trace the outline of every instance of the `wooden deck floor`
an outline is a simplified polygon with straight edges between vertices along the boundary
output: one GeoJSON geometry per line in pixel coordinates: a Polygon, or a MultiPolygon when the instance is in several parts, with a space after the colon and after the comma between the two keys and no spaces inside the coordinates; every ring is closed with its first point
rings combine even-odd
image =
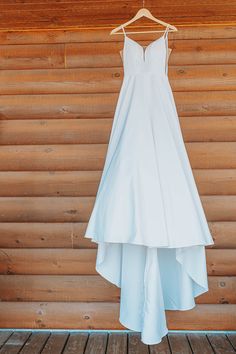
{"type": "Polygon", "coordinates": [[[68,331],[57,332],[43,331],[8,331],[0,330],[0,353],[11,354],[15,353],[28,354],[57,354],[61,353],[66,354],[126,354],[217,354],[229,354],[236,353],[236,333],[181,333],[170,333],[164,337],[161,343],[156,345],[144,345],[140,340],[140,333],[131,331],[121,332],[104,332],[68,331]]]}

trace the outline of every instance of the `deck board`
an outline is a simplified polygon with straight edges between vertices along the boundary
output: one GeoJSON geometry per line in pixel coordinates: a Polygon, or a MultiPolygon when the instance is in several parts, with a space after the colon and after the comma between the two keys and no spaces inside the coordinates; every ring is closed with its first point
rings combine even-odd
{"type": "Polygon", "coordinates": [[[19,352],[24,345],[31,333],[30,332],[18,331],[14,331],[10,336],[0,350],[0,353],[3,354],[15,354],[19,353],[19,352]]]}
{"type": "Polygon", "coordinates": [[[84,330],[72,331],[68,330],[62,331],[39,330],[35,331],[27,330],[0,330],[0,354],[41,354],[112,354],[180,354],[232,354],[236,353],[236,331],[219,332],[209,331],[205,332],[201,331],[185,331],[184,333],[180,331],[170,331],[167,335],[163,337],[161,343],[153,345],[146,345],[141,342],[141,336],[140,332],[125,330],[127,331],[88,331],[84,330]]]}
{"type": "Polygon", "coordinates": [[[23,354],[38,354],[44,348],[47,341],[50,335],[50,334],[48,331],[47,333],[38,331],[39,332],[36,332],[32,333],[25,343],[20,353],[23,354]]]}

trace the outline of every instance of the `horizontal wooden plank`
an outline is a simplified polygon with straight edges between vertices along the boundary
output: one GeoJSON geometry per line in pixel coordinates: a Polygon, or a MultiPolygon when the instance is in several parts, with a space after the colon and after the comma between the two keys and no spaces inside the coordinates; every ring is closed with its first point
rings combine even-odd
{"type": "MultiPolygon", "coordinates": [[[[220,64],[236,64],[235,52],[236,48],[235,39],[190,39],[176,40],[172,38],[172,33],[168,34],[169,41],[168,46],[173,49],[168,61],[169,66],[179,65],[220,64]]],[[[124,45],[123,38],[114,43],[101,42],[92,47],[90,43],[66,43],[65,47],[66,65],[67,68],[97,67],[103,68],[123,66],[119,53],[123,48],[124,45]]],[[[151,40],[137,40],[142,46],[147,45],[151,40]]],[[[137,36],[138,35],[128,35],[136,41],[137,36]]]]}
{"type": "Polygon", "coordinates": [[[218,168],[216,169],[232,168],[236,167],[235,151],[236,152],[236,142],[218,142],[202,143],[194,142],[192,143],[186,143],[185,145],[190,163],[192,168],[199,169],[197,168],[206,169],[211,169],[218,168]]]}
{"type": "MultiPolygon", "coordinates": [[[[76,28],[63,28],[63,30],[58,30],[52,29],[44,31],[39,31],[33,28],[26,30],[18,30],[15,28],[12,32],[11,30],[5,31],[0,30],[0,44],[20,44],[53,43],[100,42],[104,41],[109,42],[123,41],[123,35],[110,35],[110,31],[116,26],[114,25],[107,28],[103,29],[98,26],[94,29],[94,24],[90,27],[86,26],[86,29],[82,26],[78,26],[78,21],[76,28]]],[[[182,23],[177,32],[169,33],[169,40],[190,39],[198,40],[199,38],[203,39],[235,39],[236,35],[236,25],[231,23],[227,25],[227,23],[215,23],[213,27],[210,23],[203,25],[203,21],[200,26],[193,23],[189,26],[184,25],[183,18],[181,18],[182,23]]],[[[147,34],[136,34],[135,37],[137,40],[147,39],[147,34]]],[[[148,39],[152,40],[156,38],[157,33],[148,33],[148,39]]],[[[146,25],[145,30],[150,30],[146,25]]],[[[176,22],[176,18],[175,16],[174,22],[176,22]]],[[[122,23],[122,20],[118,23],[122,23]]],[[[155,25],[155,30],[157,29],[155,25]]]]}
{"type": "Polygon", "coordinates": [[[102,68],[98,69],[94,68],[85,69],[76,69],[32,70],[21,70],[17,71],[13,70],[4,70],[1,74],[1,82],[0,87],[2,94],[12,95],[27,94],[64,94],[72,93],[76,94],[101,93],[105,93],[118,92],[121,85],[121,68],[102,68]]]}
{"type": "MultiPolygon", "coordinates": [[[[44,275],[34,276],[36,275],[0,275],[0,297],[1,301],[41,301],[50,302],[63,301],[67,302],[86,301],[90,302],[99,301],[119,302],[120,298],[120,288],[111,283],[99,275],[82,276],[44,275]]],[[[201,304],[205,303],[212,304],[224,304],[228,303],[232,304],[236,303],[236,276],[208,276],[209,291],[196,298],[196,303],[201,304]]]]}
{"type": "MultiPolygon", "coordinates": [[[[1,249],[0,256],[0,274],[20,274],[71,275],[92,275],[97,274],[95,269],[96,249],[15,249],[1,249]]],[[[213,275],[236,276],[236,266],[235,261],[236,253],[236,249],[211,249],[207,248],[206,253],[208,273],[209,275],[213,275]]]]}
{"type": "Polygon", "coordinates": [[[210,230],[215,242],[214,247],[219,248],[226,248],[235,249],[236,247],[236,236],[235,238],[236,230],[236,222],[228,222],[224,221],[222,222],[209,222],[209,224],[210,230]]]}
{"type": "MultiPolygon", "coordinates": [[[[0,222],[87,222],[91,214],[93,206],[95,201],[95,197],[0,197],[0,222]]],[[[202,204],[208,221],[236,221],[236,196],[201,196],[202,204]]]]}
{"type": "MultiPolygon", "coordinates": [[[[62,223],[24,222],[5,222],[0,224],[0,247],[3,248],[76,248],[97,248],[97,244],[88,239],[83,237],[87,226],[87,222],[81,223],[62,223]]],[[[208,222],[211,233],[215,243],[206,247],[209,248],[225,248],[236,249],[236,240],[235,236],[236,230],[236,222],[229,222],[208,222]]]]}
{"type": "Polygon", "coordinates": [[[207,264],[208,274],[211,275],[236,275],[236,263],[235,265],[236,250],[234,249],[223,250],[221,249],[207,249],[206,252],[207,260],[207,264]]]}
{"type": "MultiPolygon", "coordinates": [[[[97,192],[102,173],[100,169],[99,171],[30,171],[26,172],[24,171],[0,172],[0,195],[2,196],[95,196],[97,192]]],[[[226,183],[230,178],[234,179],[233,170],[231,175],[226,172],[225,181],[226,183]]],[[[224,180],[223,173],[218,178],[219,180],[221,176],[221,184],[224,180]]],[[[212,183],[214,183],[213,179],[212,183]]]]}
{"type": "Polygon", "coordinates": [[[236,117],[232,116],[214,116],[210,117],[204,116],[181,117],[180,115],[179,120],[181,127],[183,137],[185,142],[216,142],[236,141],[236,117]]]}
{"type": "Polygon", "coordinates": [[[25,222],[87,222],[93,206],[95,198],[93,197],[25,197],[0,197],[0,222],[5,222],[18,221],[25,222]]]}
{"type": "MultiPolygon", "coordinates": [[[[123,79],[123,70],[120,66],[113,68],[84,68],[60,69],[16,70],[3,70],[1,73],[0,87],[1,93],[5,95],[50,94],[77,94],[100,93],[112,93],[119,92],[123,79]]],[[[187,92],[192,91],[198,91],[235,90],[236,84],[236,65],[207,65],[181,65],[169,67],[168,74],[169,79],[173,91],[187,92]]]]}
{"type": "MultiPolygon", "coordinates": [[[[9,145],[52,144],[73,144],[82,143],[80,144],[108,143],[113,122],[113,118],[87,119],[48,119],[0,120],[0,129],[1,133],[0,142],[1,145],[9,145]]],[[[236,116],[223,116],[203,117],[179,117],[183,138],[185,142],[225,142],[236,141],[236,116]]]]}
{"type": "Polygon", "coordinates": [[[232,276],[227,277],[225,276],[210,276],[209,275],[208,280],[209,291],[201,295],[197,298],[196,299],[196,303],[209,304],[219,303],[220,304],[235,304],[236,302],[236,277],[232,276]]]}
{"type": "MultiPolygon", "coordinates": [[[[65,119],[72,118],[109,118],[114,116],[114,107],[118,98],[116,94],[96,94],[94,95],[81,94],[77,95],[22,95],[19,100],[19,95],[4,95],[0,96],[0,119],[35,119],[48,118],[52,119],[55,118],[59,119],[61,118],[65,119]]],[[[235,98],[236,96],[236,90],[235,92],[235,98]]]]}
{"type": "Polygon", "coordinates": [[[231,90],[235,90],[235,86],[236,80],[232,79],[235,75],[235,65],[226,64],[220,65],[219,64],[215,65],[202,65],[204,64],[198,65],[184,65],[182,64],[177,66],[172,67],[170,66],[168,70],[168,75],[170,83],[171,83],[172,91],[178,91],[182,92],[187,91],[204,91],[231,90]]]}
{"type": "Polygon", "coordinates": [[[205,212],[209,221],[236,221],[235,214],[236,216],[236,196],[202,196],[201,199],[205,212]]]}
{"type": "MultiPolygon", "coordinates": [[[[121,11],[121,6],[119,6],[117,1],[112,1],[112,12],[106,1],[98,3],[91,3],[89,7],[87,7],[81,2],[71,2],[70,5],[62,3],[56,2],[54,4],[45,4],[41,3],[33,4],[28,4],[19,10],[19,6],[16,5],[16,9],[11,5],[5,6],[3,7],[1,19],[4,24],[10,24],[15,27],[19,24],[26,25],[22,28],[31,28],[31,22],[34,27],[40,28],[43,27],[57,28],[56,25],[60,27],[65,23],[69,26],[76,25],[83,25],[104,24],[108,25],[112,16],[112,21],[116,15],[119,19],[123,14],[121,11]],[[9,18],[8,13],[12,13],[12,18],[9,18]],[[101,8],[103,12],[101,16],[101,8]],[[92,22],[91,16],[92,17],[94,22],[92,22]],[[38,22],[40,22],[41,26],[40,27],[38,22]]],[[[162,17],[176,18],[177,23],[181,18],[185,20],[184,22],[193,23],[193,19],[200,18],[206,21],[206,19],[215,20],[226,20],[226,18],[232,19],[234,16],[235,3],[231,1],[224,4],[214,4],[214,12],[211,11],[210,5],[206,4],[203,6],[196,6],[196,4],[189,4],[184,7],[179,4],[175,4],[174,8],[169,8],[166,3],[157,8],[154,2],[152,2],[151,11],[155,12],[161,9],[162,17]],[[188,18],[189,13],[191,13],[192,17],[188,18]]],[[[129,13],[133,12],[136,8],[131,1],[126,2],[126,11],[129,13]]],[[[5,29],[4,25],[2,28],[5,29]]]]}
{"type": "MultiPolygon", "coordinates": [[[[21,5],[19,4],[25,5],[25,6],[21,8],[32,5],[31,6],[32,9],[34,3],[40,6],[46,5],[52,8],[52,4],[57,7],[58,4],[71,4],[75,5],[78,4],[76,0],[61,0],[60,2],[49,0],[0,0],[0,4],[4,6],[5,11],[7,9],[15,8],[15,6],[19,9],[17,6],[21,5]]],[[[199,0],[198,4],[203,5],[210,5],[212,4],[212,0],[199,0]]],[[[224,0],[214,0],[214,4],[220,5],[224,4],[224,0]]],[[[195,4],[194,0],[189,0],[189,5],[195,5],[195,4]]],[[[155,0],[150,0],[150,4],[155,7],[155,0]]],[[[102,2],[99,0],[94,0],[94,3],[100,4],[102,2]]],[[[178,3],[178,1],[175,2],[177,6],[181,6],[182,2],[178,3]]],[[[131,3],[132,5],[132,0],[127,0],[127,3],[131,3]]],[[[86,2],[85,1],[87,0],[81,0],[81,4],[86,2]]],[[[165,3],[163,3],[162,6],[165,6],[165,3]]]]}
{"type": "MultiPolygon", "coordinates": [[[[64,63],[64,45],[60,44],[48,45],[50,44],[28,45],[4,45],[0,46],[1,55],[0,62],[1,69],[23,69],[64,68],[66,64],[66,68],[93,68],[97,67],[102,68],[117,67],[122,66],[122,64],[119,52],[123,47],[123,38],[120,42],[119,38],[117,42],[102,42],[96,43],[96,46],[91,46],[91,43],[66,43],[66,57],[64,63]]],[[[236,64],[235,54],[236,46],[235,39],[191,39],[175,40],[171,39],[172,33],[169,36],[169,46],[173,51],[169,59],[169,65],[185,65],[189,66],[193,65],[216,64],[236,64]]],[[[147,45],[151,40],[137,40],[142,45],[147,45]]],[[[136,40],[136,36],[132,37],[136,40]]]]}
{"type": "MultiPolygon", "coordinates": [[[[2,0],[0,3],[2,6],[2,13],[4,14],[9,11],[13,12],[21,10],[23,11],[32,13],[37,12],[44,10],[48,12],[55,12],[59,14],[61,10],[68,10],[68,7],[73,10],[79,11],[80,10],[84,10],[85,1],[78,2],[71,0],[52,1],[50,2],[49,0],[45,1],[39,0],[38,2],[30,0],[30,1],[21,0],[9,1],[8,3],[2,0]]],[[[227,10],[230,6],[224,7],[225,4],[222,0],[213,2],[213,0],[204,1],[200,0],[197,4],[190,0],[183,10],[183,4],[179,1],[175,1],[175,9],[170,9],[169,13],[176,13],[176,16],[179,17],[186,13],[185,12],[189,13],[190,11],[200,13],[205,17],[207,14],[203,13],[203,9],[210,12],[212,4],[216,7],[215,12],[220,11],[221,13],[227,10]],[[198,4],[202,6],[196,6],[198,4]],[[175,11],[177,8],[177,14],[175,11]]],[[[90,10],[94,10],[96,14],[99,10],[100,4],[103,8],[107,3],[107,1],[97,1],[92,2],[90,10]]],[[[158,8],[165,12],[169,10],[168,4],[161,0],[158,8]]],[[[156,2],[153,0],[149,2],[153,12],[157,10],[156,2]]],[[[133,10],[134,6],[132,1],[128,0],[126,3],[129,10],[133,10]]],[[[116,11],[118,6],[116,5],[120,2],[114,1],[112,3],[116,11]]],[[[232,1],[228,1],[226,5],[232,5],[235,3],[232,1]]]]}
{"type": "MultiPolygon", "coordinates": [[[[97,171],[14,171],[0,171],[0,194],[2,197],[33,196],[37,197],[60,196],[70,196],[74,197],[85,196],[96,196],[100,180],[101,180],[102,170],[97,171]]],[[[200,195],[236,195],[236,169],[193,169],[192,171],[200,195]]]]}
{"type": "MultiPolygon", "coordinates": [[[[74,302],[69,303],[61,302],[54,303],[34,302],[0,302],[0,326],[3,328],[35,328],[90,329],[127,329],[120,324],[119,319],[119,303],[99,302],[90,303],[84,302],[74,302]]],[[[186,311],[180,311],[166,310],[167,325],[170,330],[235,330],[236,316],[236,304],[217,305],[211,304],[198,304],[193,309],[186,311]]]]}
{"type": "MultiPolygon", "coordinates": [[[[99,119],[94,119],[46,119],[32,120],[28,119],[24,120],[0,120],[0,129],[1,133],[0,140],[0,145],[19,144],[57,144],[73,144],[82,143],[80,144],[108,143],[113,121],[111,118],[99,119]]],[[[234,118],[225,121],[231,121],[231,132],[234,124],[234,118]]],[[[235,118],[235,127],[236,125],[236,116],[235,118]]]]}
{"type": "MultiPolygon", "coordinates": [[[[51,14],[46,11],[40,10],[33,12],[24,11],[24,17],[22,17],[22,11],[16,11],[13,18],[8,15],[4,17],[1,15],[1,30],[3,31],[37,29],[49,29],[64,30],[72,27],[90,27],[94,28],[96,22],[96,26],[103,27],[103,26],[114,28],[114,23],[116,20],[116,26],[120,25],[125,14],[120,12],[124,7],[128,8],[128,14],[133,14],[138,11],[136,7],[131,8],[124,3],[125,5],[116,7],[112,6],[112,14],[109,6],[103,6],[102,12],[100,6],[95,10],[89,7],[85,6],[81,9],[71,10],[68,6],[67,10],[55,11],[51,11],[51,14]],[[111,27],[111,17],[113,26],[111,27]]],[[[168,7],[162,13],[162,19],[169,23],[173,23],[177,26],[197,24],[201,25],[206,24],[219,24],[217,23],[228,24],[235,23],[235,4],[231,4],[229,5],[225,5],[225,10],[220,11],[218,16],[214,6],[214,10],[213,14],[211,9],[206,12],[200,12],[201,6],[193,9],[194,12],[187,12],[183,17],[183,8],[170,12],[168,7]],[[206,14],[210,10],[211,15],[206,14]]]]}
{"type": "MultiPolygon", "coordinates": [[[[86,20],[86,21],[78,25],[78,20],[81,16],[81,12],[77,12],[77,16],[72,22],[71,18],[71,13],[67,13],[64,18],[62,18],[60,24],[57,18],[54,13],[53,17],[47,20],[44,18],[39,21],[35,21],[30,18],[33,21],[18,20],[17,23],[7,21],[3,23],[0,29],[1,32],[6,32],[17,31],[17,32],[37,30],[41,31],[43,29],[49,31],[54,30],[58,31],[59,30],[65,31],[75,28],[83,29],[81,28],[94,28],[94,21],[93,12],[86,20]],[[92,22],[88,22],[89,19],[92,22]]],[[[192,13],[184,17],[178,18],[174,15],[170,17],[167,11],[165,18],[162,17],[166,22],[171,23],[180,28],[185,25],[186,26],[198,25],[200,26],[209,25],[209,23],[212,25],[216,25],[220,24],[229,26],[235,23],[235,19],[236,17],[234,13],[229,14],[226,19],[225,15],[221,16],[201,17],[203,16],[193,16],[192,13]],[[193,17],[194,23],[192,20],[193,17]]],[[[104,16],[108,17],[107,13],[103,13],[103,17],[96,21],[96,26],[101,28],[104,27],[109,28],[109,33],[115,26],[113,21],[111,26],[110,20],[104,21],[104,16]]],[[[123,12],[120,16],[119,20],[116,24],[117,28],[121,24],[124,19],[124,15],[123,12]]],[[[136,6],[130,14],[130,16],[138,11],[136,6]]],[[[115,16],[114,12],[110,16],[115,16]]],[[[51,40],[51,43],[56,43],[51,40]]]]}
{"type": "MultiPolygon", "coordinates": [[[[194,169],[192,170],[194,177],[195,181],[200,195],[236,195],[236,169],[224,169],[220,170],[214,169],[194,169]]],[[[1,177],[1,172],[0,175],[1,177]]]]}
{"type": "MultiPolygon", "coordinates": [[[[107,93],[105,94],[71,94],[25,95],[21,95],[19,100],[19,95],[0,95],[0,119],[44,119],[99,118],[113,118],[118,98],[118,93],[107,93]]],[[[202,91],[198,92],[173,92],[173,94],[179,116],[187,117],[192,116],[202,117],[211,116],[236,116],[236,91],[202,91]]]]}
{"type": "MultiPolygon", "coordinates": [[[[97,301],[103,301],[118,302],[120,298],[120,289],[113,284],[109,282],[99,275],[65,276],[49,275],[51,276],[43,275],[36,276],[34,275],[0,275],[0,297],[1,301],[63,301],[67,302],[76,301],[86,301],[90,302],[97,301]]],[[[227,277],[222,277],[221,281],[227,283],[227,277]]]]}
{"type": "MultiPolygon", "coordinates": [[[[92,3],[87,6],[82,2],[75,3],[70,3],[70,6],[64,7],[49,6],[45,5],[45,9],[38,4],[36,5],[34,10],[24,8],[24,11],[6,10],[1,12],[1,31],[22,29],[26,30],[33,29],[54,29],[61,30],[72,27],[86,27],[103,27],[107,28],[111,27],[111,22],[113,27],[119,25],[124,17],[124,10],[126,18],[137,11],[137,8],[133,2],[120,2],[114,1],[111,6],[107,6],[107,2],[92,3]]],[[[184,6],[178,6],[168,7],[167,4],[157,7],[156,3],[150,3],[149,7],[152,13],[160,13],[161,18],[167,22],[177,25],[189,24],[187,25],[200,24],[198,25],[213,23],[228,23],[229,25],[235,21],[235,3],[215,4],[210,5],[206,4],[200,6],[195,3],[190,6],[188,3],[184,6]],[[211,10],[214,5],[214,11],[211,10]]],[[[150,26],[150,21],[141,21],[150,26]]]]}
{"type": "MultiPolygon", "coordinates": [[[[87,222],[85,223],[70,222],[66,223],[45,223],[41,222],[37,223],[25,222],[15,223],[11,222],[9,223],[5,222],[0,224],[0,247],[3,248],[76,248],[74,249],[83,248],[97,248],[97,244],[88,239],[83,237],[87,226],[87,222]]],[[[229,241],[226,234],[226,243],[231,245],[231,238],[229,241]]],[[[232,234],[233,232],[233,226],[232,228],[232,234]]],[[[222,247],[223,240],[221,244],[222,247]]]]}
{"type": "Polygon", "coordinates": [[[22,69],[48,69],[63,68],[65,67],[64,56],[64,44],[38,44],[34,45],[1,45],[0,48],[1,55],[0,58],[0,66],[1,70],[5,70],[9,69],[13,70],[22,69]]]}
{"type": "Polygon", "coordinates": [[[36,145],[24,146],[20,145],[10,146],[0,146],[0,160],[3,159],[0,163],[0,170],[4,171],[41,170],[100,170],[104,167],[105,156],[107,149],[107,144],[82,144],[78,145],[72,144],[70,145],[36,145]]]}
{"type": "MultiPolygon", "coordinates": [[[[0,146],[0,171],[42,171],[55,170],[59,171],[90,170],[103,170],[108,144],[76,144],[58,145],[54,145],[10,145],[0,146]]],[[[202,143],[194,142],[192,143],[185,143],[185,147],[192,169],[236,169],[236,142],[204,142],[202,143]]]]}
{"type": "Polygon", "coordinates": [[[95,249],[72,250],[44,249],[43,250],[37,249],[1,249],[0,254],[0,274],[53,274],[58,275],[69,274],[83,275],[81,274],[92,275],[97,274],[95,269],[96,251],[95,249]]]}

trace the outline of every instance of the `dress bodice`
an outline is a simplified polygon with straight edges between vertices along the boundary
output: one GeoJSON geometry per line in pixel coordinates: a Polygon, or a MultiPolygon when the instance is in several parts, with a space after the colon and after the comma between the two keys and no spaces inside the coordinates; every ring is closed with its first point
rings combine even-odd
{"type": "Polygon", "coordinates": [[[124,33],[124,44],[122,54],[123,60],[124,76],[127,76],[141,74],[154,74],[163,76],[168,75],[168,26],[163,35],[150,43],[145,49],[139,43],[127,36],[122,25],[122,29],[124,33]]]}

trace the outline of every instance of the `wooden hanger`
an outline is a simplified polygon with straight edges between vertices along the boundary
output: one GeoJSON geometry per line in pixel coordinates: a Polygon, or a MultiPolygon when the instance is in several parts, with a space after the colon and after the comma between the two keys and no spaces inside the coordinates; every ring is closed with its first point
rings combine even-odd
{"type": "MultiPolygon", "coordinates": [[[[117,34],[123,34],[123,32],[117,33],[120,30],[124,27],[132,23],[142,17],[146,17],[153,21],[161,24],[166,27],[168,26],[172,31],[178,31],[178,29],[174,26],[156,18],[157,17],[154,17],[148,9],[143,7],[144,8],[139,9],[135,16],[128,21],[121,25],[113,29],[110,33],[110,35],[117,34]]],[[[149,33],[164,32],[162,31],[139,31],[135,32],[125,32],[128,33],[149,33]]]]}
{"type": "MultiPolygon", "coordinates": [[[[128,21],[121,25],[113,29],[110,33],[110,35],[115,34],[123,34],[123,31],[118,33],[117,32],[123,28],[121,27],[124,27],[132,23],[142,17],[146,17],[153,21],[161,24],[164,26],[169,28],[171,32],[174,32],[179,30],[174,26],[156,18],[157,17],[154,17],[148,9],[143,7],[144,8],[139,9],[135,16],[128,21]]],[[[159,31],[145,31],[129,32],[125,32],[128,33],[150,33],[163,32],[163,30],[159,31]]],[[[168,48],[168,59],[172,49],[170,48],[168,48]]],[[[120,53],[122,60],[123,58],[122,53],[122,49],[120,52],[120,53]]]]}

